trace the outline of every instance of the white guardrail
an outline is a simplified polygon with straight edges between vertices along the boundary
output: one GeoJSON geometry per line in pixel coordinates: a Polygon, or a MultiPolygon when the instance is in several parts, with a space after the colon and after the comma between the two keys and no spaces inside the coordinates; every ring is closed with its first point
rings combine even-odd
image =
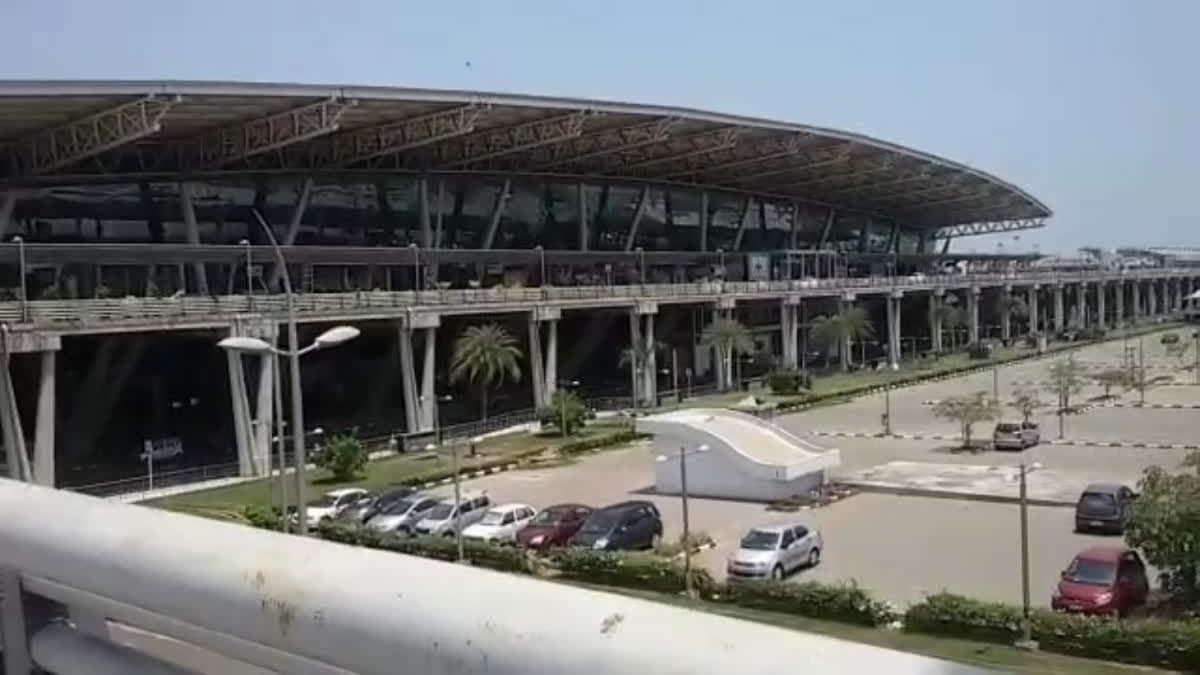
{"type": "MultiPolygon", "coordinates": [[[[489,674],[743,673],[748,675],[783,672],[969,675],[985,671],[920,656],[537,579],[381,551],[358,548],[149,508],[117,503],[0,478],[0,533],[0,568],[18,573],[25,594],[52,599],[83,615],[100,617],[186,642],[240,661],[287,675],[489,674]]],[[[94,672],[67,664],[57,675],[94,672]]],[[[70,638],[57,628],[41,641],[70,638]]],[[[170,671],[131,667],[130,673],[170,671]]]]}
{"type": "MultiPolygon", "coordinates": [[[[718,297],[751,298],[791,293],[813,296],[860,292],[915,291],[985,285],[1070,283],[1186,277],[1200,277],[1200,268],[1152,268],[1132,270],[1057,272],[1013,272],[989,274],[813,279],[788,281],[732,282],[523,288],[443,289],[420,291],[373,291],[298,294],[295,298],[297,312],[301,319],[375,314],[398,315],[409,309],[445,310],[458,307],[478,314],[515,305],[584,305],[609,306],[634,303],[640,300],[668,302],[690,299],[710,301],[718,297]]],[[[107,324],[124,325],[176,323],[201,324],[224,324],[233,316],[249,314],[282,315],[287,307],[284,295],[277,294],[260,296],[185,296],[170,298],[144,298],[131,296],[115,299],[34,300],[24,304],[18,301],[0,302],[0,322],[16,324],[25,323],[66,329],[107,324]]]]}

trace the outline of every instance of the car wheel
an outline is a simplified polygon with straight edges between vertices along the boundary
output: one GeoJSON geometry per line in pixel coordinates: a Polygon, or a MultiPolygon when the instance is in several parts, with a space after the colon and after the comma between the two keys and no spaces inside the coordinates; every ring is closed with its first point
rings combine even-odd
{"type": "Polygon", "coordinates": [[[397,534],[401,536],[408,537],[412,537],[412,530],[406,526],[402,526],[397,529],[397,534]]]}
{"type": "Polygon", "coordinates": [[[816,548],[811,549],[809,554],[807,563],[810,568],[816,567],[820,562],[820,550],[816,548]]]}
{"type": "Polygon", "coordinates": [[[772,570],[771,575],[771,579],[775,581],[779,581],[783,580],[784,576],[784,569],[781,565],[777,564],[772,570]]]}
{"type": "Polygon", "coordinates": [[[662,534],[658,532],[652,534],[650,542],[650,548],[654,549],[659,547],[661,543],[662,539],[662,534]]]}
{"type": "Polygon", "coordinates": [[[443,536],[446,538],[454,538],[456,534],[452,531],[448,531],[450,532],[446,532],[443,536]]]}

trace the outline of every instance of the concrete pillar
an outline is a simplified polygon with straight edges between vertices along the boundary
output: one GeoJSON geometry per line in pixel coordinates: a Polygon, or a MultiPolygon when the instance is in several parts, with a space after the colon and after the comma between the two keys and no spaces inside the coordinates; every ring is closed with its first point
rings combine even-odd
{"type": "Polygon", "coordinates": [[[535,407],[542,407],[550,404],[557,387],[557,325],[562,313],[558,308],[536,308],[529,314],[529,351],[534,401],[535,407]],[[547,326],[544,334],[542,327],[547,326]]]}
{"type": "Polygon", "coordinates": [[[1147,312],[1148,316],[1153,317],[1157,315],[1159,311],[1158,294],[1156,286],[1156,280],[1151,279],[1147,283],[1147,312]]]}
{"type": "Polygon", "coordinates": [[[1012,313],[1011,308],[1012,290],[1012,286],[1006,286],[1002,289],[1005,296],[1005,311],[1002,312],[1000,317],[1001,325],[1001,339],[1006,343],[1011,340],[1011,321],[1012,313]]]}
{"type": "Polygon", "coordinates": [[[1097,318],[1096,323],[1096,327],[1101,330],[1106,330],[1108,325],[1107,310],[1107,306],[1108,282],[1102,281],[1097,283],[1096,290],[1097,309],[1096,314],[1097,318]]]}
{"type": "MultiPolygon", "coordinates": [[[[843,370],[847,369],[851,360],[851,356],[852,342],[850,337],[846,337],[840,347],[840,360],[843,370]]],[[[839,312],[843,313],[848,311],[853,308],[856,296],[852,294],[843,294],[839,306],[839,312]]]]}
{"type": "Polygon", "coordinates": [[[799,296],[788,296],[783,299],[781,306],[781,336],[782,342],[781,359],[786,368],[797,368],[799,363],[800,305],[802,301],[799,296]]]}
{"type": "Polygon", "coordinates": [[[967,304],[969,336],[969,343],[974,344],[980,341],[980,335],[979,304],[981,289],[977,287],[970,287],[966,295],[967,297],[967,304]]]}
{"type": "Polygon", "coordinates": [[[944,290],[940,289],[936,289],[931,293],[929,305],[929,314],[931,345],[931,349],[935,354],[940,353],[943,349],[943,343],[942,334],[943,328],[942,319],[940,311],[944,301],[944,290]]]}
{"type": "Polygon", "coordinates": [[[1174,278],[1170,280],[1172,292],[1172,305],[1173,311],[1178,312],[1183,310],[1182,280],[1178,278],[1174,278]]]}
{"type": "Polygon", "coordinates": [[[1079,320],[1079,327],[1085,329],[1089,327],[1090,323],[1088,299],[1088,295],[1089,285],[1085,282],[1081,282],[1077,287],[1077,297],[1079,320]]]}
{"type": "Polygon", "coordinates": [[[1120,327],[1124,325],[1125,321],[1125,304],[1126,284],[1124,280],[1119,280],[1114,285],[1114,310],[1113,327],[1120,327]]]}
{"type": "Polygon", "coordinates": [[[898,370],[902,358],[901,331],[901,314],[903,293],[899,291],[894,291],[886,297],[886,307],[888,330],[888,347],[889,367],[893,370],[898,370]]]}
{"type": "Polygon", "coordinates": [[[547,331],[544,358],[544,386],[548,402],[552,399],[557,389],[558,379],[557,370],[558,332],[557,328],[559,324],[558,318],[545,321],[547,331]]]}
{"type": "Polygon", "coordinates": [[[655,346],[656,342],[655,329],[656,313],[648,313],[643,315],[644,327],[643,335],[646,358],[646,362],[643,372],[645,383],[643,391],[647,394],[647,399],[653,405],[657,405],[657,385],[658,379],[657,356],[655,346]]]}
{"type": "Polygon", "coordinates": [[[1064,289],[1062,283],[1057,283],[1053,288],[1053,328],[1056,333],[1063,331],[1065,327],[1064,289]]]}
{"type": "Polygon", "coordinates": [[[36,411],[36,418],[34,442],[35,443],[32,470],[34,482],[47,487],[55,487],[56,370],[56,351],[48,350],[40,354],[40,378],[36,411]]]}
{"type": "Polygon", "coordinates": [[[226,350],[229,377],[236,449],[239,467],[239,476],[254,476],[252,456],[253,445],[250,414],[241,352],[234,350],[226,350]]]}
{"type": "Polygon", "coordinates": [[[418,396],[413,375],[414,371],[414,357],[412,347],[412,331],[402,322],[398,325],[397,342],[397,347],[399,351],[402,392],[405,413],[406,429],[411,433],[419,431],[420,425],[420,418],[418,412],[418,396]]]}
{"type": "Polygon", "coordinates": [[[1042,330],[1040,312],[1040,286],[1034,283],[1027,291],[1027,297],[1028,323],[1030,333],[1038,333],[1042,330]]]}
{"type": "Polygon", "coordinates": [[[1143,311],[1141,288],[1141,284],[1140,280],[1134,280],[1130,282],[1130,288],[1132,319],[1135,323],[1141,320],[1143,311]]]}
{"type": "MultiPolygon", "coordinates": [[[[190,183],[184,182],[179,184],[182,213],[186,228],[186,236],[189,244],[200,245],[198,230],[198,226],[192,196],[192,187],[190,183]]],[[[192,265],[199,293],[203,295],[209,295],[205,264],[197,262],[192,265]]]]}
{"type": "Polygon", "coordinates": [[[33,672],[33,665],[29,649],[28,634],[25,618],[24,596],[20,572],[3,568],[0,572],[0,622],[0,643],[3,647],[3,667],[0,671],[12,675],[29,675],[33,672]]]}
{"type": "Polygon", "coordinates": [[[584,183],[580,182],[577,187],[578,226],[579,228],[579,251],[587,251],[589,242],[589,218],[586,187],[584,183]]]}
{"type": "MultiPolygon", "coordinates": [[[[728,371],[724,356],[717,345],[712,345],[712,360],[714,373],[716,374],[716,382],[718,390],[723,391],[727,389],[729,384],[726,377],[728,371]]],[[[711,317],[711,322],[716,322],[721,316],[721,309],[717,307],[712,310],[711,317]]]]}
{"type": "Polygon", "coordinates": [[[265,353],[258,356],[260,364],[256,395],[257,400],[255,405],[252,436],[253,442],[252,463],[257,475],[269,475],[271,463],[271,444],[274,418],[274,370],[278,364],[278,359],[275,354],[265,353]]]}
{"type": "Polygon", "coordinates": [[[436,345],[437,327],[426,327],[422,329],[424,334],[423,344],[424,350],[422,365],[421,391],[419,400],[420,406],[420,418],[423,429],[433,430],[435,422],[435,411],[437,404],[437,394],[435,387],[436,345]]]}

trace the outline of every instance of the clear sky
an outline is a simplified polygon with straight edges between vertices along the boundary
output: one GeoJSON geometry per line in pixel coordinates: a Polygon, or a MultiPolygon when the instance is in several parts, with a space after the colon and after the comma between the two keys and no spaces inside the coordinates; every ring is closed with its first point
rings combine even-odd
{"type": "MultiPolygon", "coordinates": [[[[425,0],[326,0],[0,0],[0,78],[111,78],[229,79],[461,88],[616,99],[684,105],[859,131],[966,162],[1025,187],[1057,213],[1045,230],[1021,235],[1021,248],[1037,243],[1043,251],[1072,252],[1078,245],[1200,245],[1195,203],[1200,195],[1200,0],[640,0],[425,0]]],[[[992,250],[994,238],[973,238],[958,247],[992,250]]]]}

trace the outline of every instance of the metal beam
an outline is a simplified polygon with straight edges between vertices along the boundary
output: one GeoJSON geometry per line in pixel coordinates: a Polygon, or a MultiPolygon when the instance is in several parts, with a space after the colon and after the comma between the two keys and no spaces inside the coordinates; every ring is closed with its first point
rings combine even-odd
{"type": "Polygon", "coordinates": [[[3,156],[0,166],[6,166],[10,176],[33,176],[74,164],[82,160],[160,132],[162,118],[181,98],[177,96],[163,98],[148,95],[143,97],[34,134],[28,138],[16,141],[0,149],[3,156]]]}
{"type": "Polygon", "coordinates": [[[798,154],[822,138],[812,135],[804,134],[778,138],[773,138],[751,145],[741,145],[735,150],[746,150],[738,156],[724,161],[716,157],[695,156],[685,160],[679,170],[673,170],[658,175],[664,179],[677,179],[699,175],[708,176],[718,172],[747,167],[778,159],[789,157],[798,154]]]}
{"type": "Polygon", "coordinates": [[[804,164],[790,164],[786,166],[738,176],[732,182],[742,184],[777,175],[807,172],[827,166],[839,164],[847,160],[852,153],[854,144],[848,142],[837,146],[832,146],[809,153],[803,153],[803,158],[810,161],[804,164]]]}
{"type": "MultiPolygon", "coordinates": [[[[936,167],[930,166],[923,166],[916,173],[884,181],[841,187],[822,193],[826,197],[856,196],[866,191],[925,180],[932,178],[936,175],[936,167]]],[[[892,192],[887,194],[888,198],[897,194],[904,194],[892,192]]]]}
{"type": "Polygon", "coordinates": [[[740,129],[733,127],[726,127],[671,138],[666,143],[651,147],[638,148],[608,156],[601,164],[593,169],[598,173],[628,175],[628,172],[711,152],[735,147],[740,129]]]}
{"type": "Polygon", "coordinates": [[[786,183],[771,186],[771,190],[789,191],[806,188],[811,186],[824,184],[829,182],[871,174],[892,169],[896,165],[896,160],[888,155],[878,160],[878,164],[867,168],[861,168],[846,172],[833,174],[827,174],[821,177],[794,183],[786,183]]]}
{"type": "Polygon", "coordinates": [[[624,249],[627,253],[633,250],[637,235],[639,226],[648,208],[650,199],[650,190],[649,186],[643,186],[630,226],[626,239],[624,249]]]}
{"type": "Polygon", "coordinates": [[[356,105],[356,101],[337,98],[331,98],[235,125],[207,131],[196,138],[179,142],[175,147],[181,167],[191,169],[215,169],[237,161],[323,136],[338,131],[340,119],[348,109],[356,105]]]}
{"type": "Polygon", "coordinates": [[[933,236],[949,238],[965,236],[970,236],[1033,229],[1044,227],[1044,219],[1016,219],[1013,220],[967,223],[939,228],[933,236]]]}
{"type": "Polygon", "coordinates": [[[894,201],[898,198],[902,201],[909,200],[914,197],[920,196],[935,192],[940,192],[949,189],[961,187],[968,182],[969,178],[962,174],[953,174],[942,181],[936,184],[914,190],[905,190],[888,193],[880,196],[876,201],[881,202],[887,202],[894,201]]]}
{"type": "Polygon", "coordinates": [[[731,250],[736,251],[740,250],[741,245],[743,238],[752,203],[751,199],[748,195],[743,200],[739,221],[739,226],[735,236],[734,242],[732,243],[731,250]]]}
{"type": "Polygon", "coordinates": [[[664,118],[650,123],[614,128],[603,129],[581,135],[573,141],[540,148],[534,151],[530,159],[535,172],[545,171],[553,168],[576,163],[667,141],[670,137],[671,128],[679,126],[679,118],[664,118]]]}
{"type": "Polygon", "coordinates": [[[488,107],[475,104],[469,104],[449,109],[407,118],[372,127],[339,133],[303,148],[300,152],[306,159],[308,166],[314,168],[345,167],[368,161],[377,157],[394,154],[476,132],[476,126],[488,107]]]}
{"type": "Polygon", "coordinates": [[[584,110],[518,124],[508,127],[486,130],[464,137],[460,143],[439,146],[439,169],[455,169],[467,167],[475,163],[509,154],[557,143],[579,137],[583,132],[586,121],[596,113],[584,110]]]}
{"type": "Polygon", "coordinates": [[[989,198],[1003,196],[993,192],[993,187],[990,185],[984,185],[968,194],[958,195],[948,198],[930,201],[922,201],[909,207],[901,207],[897,210],[902,210],[906,212],[917,213],[936,207],[980,200],[989,198]]]}
{"type": "Polygon", "coordinates": [[[496,197],[485,235],[482,245],[482,249],[491,249],[499,227],[500,221],[510,197],[511,183],[511,179],[506,179],[496,197]]]}
{"type": "Polygon", "coordinates": [[[823,227],[820,240],[817,248],[824,248],[825,244],[827,243],[833,227],[836,216],[836,211],[832,207],[829,208],[825,223],[823,227]]]}

